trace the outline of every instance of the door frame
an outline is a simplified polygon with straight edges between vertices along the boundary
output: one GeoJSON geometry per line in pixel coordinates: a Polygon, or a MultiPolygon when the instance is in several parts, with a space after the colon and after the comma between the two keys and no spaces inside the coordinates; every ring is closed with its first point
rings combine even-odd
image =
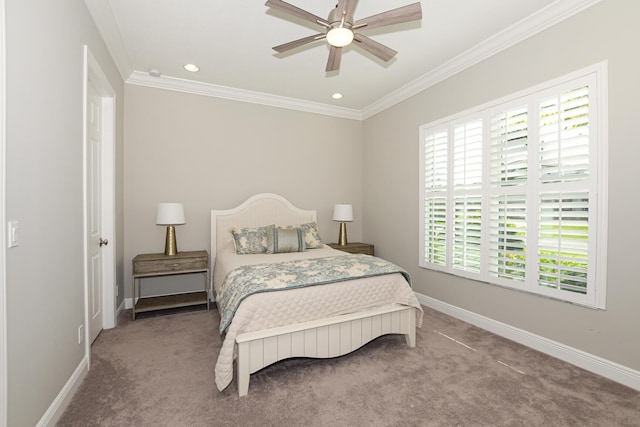
{"type": "Polygon", "coordinates": [[[7,346],[6,339],[7,335],[6,306],[7,302],[6,277],[6,249],[7,245],[6,232],[6,193],[5,189],[6,181],[5,175],[6,167],[6,73],[6,41],[5,0],[0,0],[0,427],[7,426],[7,400],[8,394],[7,371],[7,346]]]}
{"type": "Polygon", "coordinates": [[[115,221],[115,129],[116,95],[106,76],[86,44],[84,46],[83,109],[83,178],[84,256],[84,290],[85,312],[84,331],[85,351],[89,367],[91,353],[90,326],[89,276],[89,263],[87,239],[88,211],[88,197],[87,132],[87,116],[88,84],[91,79],[102,98],[102,127],[101,178],[102,183],[101,190],[102,203],[101,222],[102,235],[109,240],[109,244],[103,248],[102,289],[102,303],[103,329],[108,329],[116,326],[116,275],[115,252],[116,248],[115,221]]]}

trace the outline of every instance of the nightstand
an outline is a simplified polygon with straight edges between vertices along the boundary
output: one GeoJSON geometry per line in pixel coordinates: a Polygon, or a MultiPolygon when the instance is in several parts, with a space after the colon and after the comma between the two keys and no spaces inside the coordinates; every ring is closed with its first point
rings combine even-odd
{"type": "Polygon", "coordinates": [[[144,254],[138,255],[132,260],[133,268],[132,282],[133,320],[135,320],[136,313],[204,304],[209,308],[208,282],[209,272],[209,260],[207,251],[193,251],[189,252],[179,252],[174,256],[168,256],[163,253],[157,254],[144,254]],[[204,290],[200,291],[161,296],[140,298],[136,301],[136,290],[139,279],[144,278],[171,275],[191,274],[200,272],[204,277],[204,290]]]}
{"type": "Polygon", "coordinates": [[[354,254],[359,254],[374,255],[374,245],[372,244],[356,242],[351,242],[346,245],[342,246],[337,243],[329,243],[328,246],[346,252],[354,254]]]}

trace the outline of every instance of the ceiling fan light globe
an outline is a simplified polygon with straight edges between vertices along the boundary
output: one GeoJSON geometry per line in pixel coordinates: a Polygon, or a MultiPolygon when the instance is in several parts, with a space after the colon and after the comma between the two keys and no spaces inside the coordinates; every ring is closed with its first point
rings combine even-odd
{"type": "Polygon", "coordinates": [[[337,27],[329,30],[326,35],[327,42],[331,45],[335,47],[343,47],[349,45],[353,41],[354,35],[353,31],[351,29],[342,27],[337,27]]]}

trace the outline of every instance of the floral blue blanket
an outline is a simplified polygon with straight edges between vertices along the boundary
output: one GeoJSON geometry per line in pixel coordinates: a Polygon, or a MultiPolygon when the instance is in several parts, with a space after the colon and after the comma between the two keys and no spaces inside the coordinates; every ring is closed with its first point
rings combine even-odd
{"type": "Polygon", "coordinates": [[[247,297],[256,293],[298,288],[394,273],[401,273],[410,284],[410,278],[407,272],[394,264],[382,259],[368,255],[356,254],[344,255],[273,263],[241,266],[231,271],[226,277],[221,288],[219,305],[222,310],[220,328],[220,333],[224,332],[231,322],[241,302],[247,297]]]}

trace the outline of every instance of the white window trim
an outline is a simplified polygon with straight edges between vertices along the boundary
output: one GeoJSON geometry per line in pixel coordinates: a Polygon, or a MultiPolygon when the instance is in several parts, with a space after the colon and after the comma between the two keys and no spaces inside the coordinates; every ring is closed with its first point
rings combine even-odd
{"type": "MultiPolygon", "coordinates": [[[[563,76],[432,122],[420,127],[419,138],[420,156],[419,211],[419,265],[424,268],[443,272],[517,290],[562,300],[591,308],[606,309],[606,299],[608,220],[608,62],[604,61],[563,76]],[[488,116],[491,109],[509,103],[517,103],[533,94],[592,75],[594,79],[595,90],[590,89],[590,105],[598,108],[596,119],[590,122],[590,132],[595,135],[595,156],[596,162],[591,162],[591,172],[596,178],[597,195],[589,198],[590,210],[595,209],[597,213],[594,218],[596,222],[595,247],[589,254],[589,265],[594,267],[586,295],[550,290],[539,286],[518,288],[490,277],[486,268],[480,275],[452,269],[452,233],[447,232],[447,262],[445,266],[435,265],[425,261],[425,173],[424,161],[425,151],[424,137],[427,130],[447,127],[452,133],[454,121],[470,118],[484,113],[488,116]]],[[[453,204],[453,191],[447,191],[448,227],[452,226],[453,204]]],[[[488,214],[487,206],[490,195],[488,191],[483,191],[483,223],[488,214]]],[[[482,243],[484,248],[488,247],[488,227],[483,227],[482,243]]],[[[529,183],[528,194],[536,194],[539,183],[529,183]]],[[[488,251],[482,250],[482,267],[488,266],[487,257],[488,251]]],[[[483,126],[485,146],[488,142],[489,126],[483,126]]],[[[452,156],[449,156],[448,180],[452,179],[452,156]]],[[[536,272],[536,263],[527,263],[527,277],[531,268],[536,272]]],[[[483,169],[483,182],[488,182],[488,167],[483,169]]],[[[537,162],[536,155],[531,156],[531,151],[529,157],[537,162]]],[[[530,230],[532,221],[528,220],[530,230]]],[[[538,132],[537,124],[534,131],[538,132]]]]}

